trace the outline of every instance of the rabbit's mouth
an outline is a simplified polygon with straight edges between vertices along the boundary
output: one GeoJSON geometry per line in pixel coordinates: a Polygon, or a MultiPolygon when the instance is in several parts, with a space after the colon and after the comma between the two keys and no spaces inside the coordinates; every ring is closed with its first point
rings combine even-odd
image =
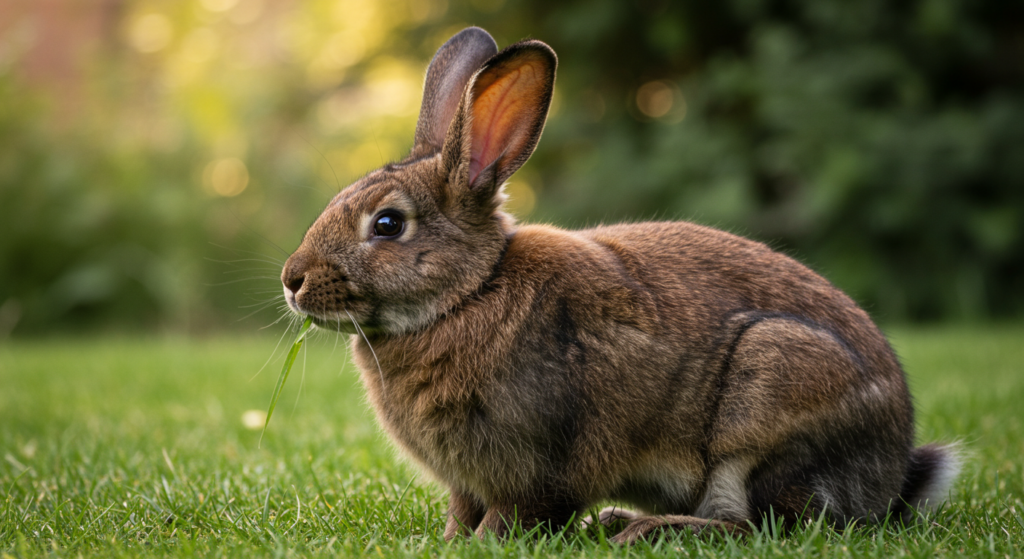
{"type": "Polygon", "coordinates": [[[346,334],[357,334],[359,330],[356,326],[355,322],[347,318],[343,319],[339,319],[321,318],[313,315],[313,324],[319,328],[346,334]]]}
{"type": "Polygon", "coordinates": [[[343,305],[341,310],[321,308],[317,309],[304,308],[298,300],[297,294],[286,287],[284,293],[286,303],[292,312],[303,317],[309,316],[313,318],[313,324],[322,329],[340,332],[340,333],[355,334],[361,330],[365,332],[377,330],[373,326],[361,323],[358,312],[350,311],[346,308],[349,305],[343,305]]]}
{"type": "Polygon", "coordinates": [[[329,298],[315,289],[308,291],[309,285],[297,291],[285,286],[284,291],[285,301],[291,311],[301,316],[313,316],[313,322],[317,327],[344,333],[355,334],[361,333],[366,335],[383,333],[398,334],[411,332],[422,329],[437,319],[440,314],[441,294],[434,294],[427,303],[418,300],[390,301],[368,300],[357,296],[350,291],[342,294],[336,291],[329,298]]]}
{"type": "Polygon", "coordinates": [[[375,332],[377,328],[367,325],[359,324],[354,314],[343,312],[339,313],[333,312],[306,312],[300,309],[290,300],[289,305],[292,311],[298,315],[304,317],[308,316],[312,317],[314,325],[318,328],[328,331],[333,331],[345,334],[357,334],[361,330],[364,332],[375,332]]]}

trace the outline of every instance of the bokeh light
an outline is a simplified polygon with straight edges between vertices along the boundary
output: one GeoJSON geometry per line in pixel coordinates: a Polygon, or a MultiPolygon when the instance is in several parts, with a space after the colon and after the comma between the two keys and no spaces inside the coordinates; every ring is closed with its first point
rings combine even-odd
{"type": "Polygon", "coordinates": [[[658,80],[648,82],[639,87],[636,94],[636,105],[640,112],[647,117],[655,119],[670,117],[673,122],[677,122],[685,118],[686,108],[685,101],[678,87],[669,81],[658,80]]]}
{"type": "Polygon", "coordinates": [[[158,13],[150,13],[137,17],[130,25],[128,38],[131,45],[138,51],[144,53],[155,53],[167,47],[173,38],[174,29],[170,19],[165,15],[158,13]]]}
{"type": "Polygon", "coordinates": [[[204,172],[204,181],[215,194],[222,197],[235,197],[245,191],[249,183],[249,173],[245,164],[239,158],[224,158],[210,162],[204,172]]]}

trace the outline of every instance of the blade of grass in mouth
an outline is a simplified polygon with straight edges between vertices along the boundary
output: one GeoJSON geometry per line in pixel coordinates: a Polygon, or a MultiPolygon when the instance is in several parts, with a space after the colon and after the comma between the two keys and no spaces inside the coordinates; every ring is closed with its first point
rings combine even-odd
{"type": "Polygon", "coordinates": [[[287,355],[279,378],[271,399],[266,417],[265,424],[257,447],[261,446],[262,440],[270,421],[284,384],[290,372],[298,353],[304,342],[305,336],[312,324],[313,317],[308,315],[300,328],[294,340],[292,347],[287,355]]]}

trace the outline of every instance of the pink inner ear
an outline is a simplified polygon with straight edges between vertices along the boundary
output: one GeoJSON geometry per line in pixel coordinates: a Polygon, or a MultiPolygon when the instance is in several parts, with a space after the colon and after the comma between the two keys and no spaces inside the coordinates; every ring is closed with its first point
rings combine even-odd
{"type": "Polygon", "coordinates": [[[531,124],[529,105],[541,82],[542,73],[537,69],[534,62],[526,62],[500,76],[476,95],[473,105],[471,156],[469,172],[469,183],[473,184],[482,170],[493,163],[507,151],[514,151],[524,136],[522,128],[531,124]]]}

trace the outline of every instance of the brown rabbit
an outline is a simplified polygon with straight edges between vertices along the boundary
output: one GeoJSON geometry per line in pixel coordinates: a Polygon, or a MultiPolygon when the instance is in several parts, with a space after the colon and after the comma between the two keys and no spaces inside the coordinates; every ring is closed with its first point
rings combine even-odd
{"type": "Polygon", "coordinates": [[[957,470],[957,457],[948,446],[914,447],[913,411],[903,372],[889,344],[865,312],[830,283],[797,262],[758,243],[685,221],[624,224],[571,232],[540,224],[519,226],[502,210],[502,183],[528,159],[541,135],[553,90],[556,56],[544,42],[523,41],[498,52],[493,39],[480,28],[467,28],[442,45],[429,66],[414,145],[408,158],[372,172],[338,194],[308,231],[281,274],[286,298],[294,312],[312,315],[318,327],[354,332],[355,357],[380,422],[401,448],[451,490],[446,539],[473,532],[506,535],[515,521],[528,528],[542,522],[558,528],[592,505],[608,500],[630,503],[643,512],[605,511],[599,520],[628,524],[614,539],[625,543],[667,528],[697,532],[707,526],[741,532],[771,513],[789,523],[824,512],[839,527],[853,520],[912,516],[911,508],[940,501],[957,470]]]}

